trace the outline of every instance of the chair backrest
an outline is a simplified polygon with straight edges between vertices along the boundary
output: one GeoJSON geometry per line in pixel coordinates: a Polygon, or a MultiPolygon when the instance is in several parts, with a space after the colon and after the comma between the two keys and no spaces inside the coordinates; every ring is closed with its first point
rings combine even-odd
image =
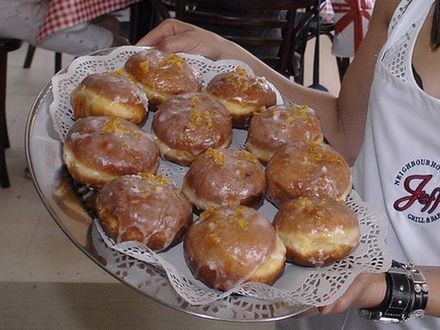
{"type": "Polygon", "coordinates": [[[283,75],[290,76],[294,74],[294,47],[296,37],[303,32],[314,16],[317,0],[186,0],[176,0],[175,8],[176,18],[196,25],[215,32],[232,41],[237,43],[258,57],[283,75]],[[304,14],[296,15],[299,9],[304,14]]]}

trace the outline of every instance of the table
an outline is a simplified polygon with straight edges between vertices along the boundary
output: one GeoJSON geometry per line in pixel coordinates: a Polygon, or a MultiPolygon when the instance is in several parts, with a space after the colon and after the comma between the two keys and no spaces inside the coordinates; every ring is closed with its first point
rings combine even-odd
{"type": "Polygon", "coordinates": [[[126,7],[141,0],[68,0],[51,0],[50,3],[47,15],[42,26],[41,27],[37,36],[37,41],[55,32],[84,23],[104,14],[126,7]]]}
{"type": "Polygon", "coordinates": [[[332,52],[335,56],[342,57],[352,57],[359,47],[368,28],[369,23],[374,5],[375,0],[325,0],[325,2],[321,12],[321,15],[324,21],[335,23],[335,38],[332,50],[332,52]]]}

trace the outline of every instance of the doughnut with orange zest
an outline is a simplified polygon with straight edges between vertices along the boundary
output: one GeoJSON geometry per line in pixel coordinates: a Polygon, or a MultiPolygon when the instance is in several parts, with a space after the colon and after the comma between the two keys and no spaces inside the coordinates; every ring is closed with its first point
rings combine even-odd
{"type": "Polygon", "coordinates": [[[277,101],[276,93],[265,78],[253,75],[247,73],[243,67],[238,67],[233,71],[217,74],[207,85],[206,91],[223,104],[229,111],[233,119],[233,126],[239,128],[247,127],[250,118],[256,113],[263,111],[268,107],[275,105],[277,101]]]}
{"type": "Polygon", "coordinates": [[[188,231],[184,239],[184,253],[186,262],[195,277],[210,287],[219,290],[226,291],[240,284],[248,282],[260,282],[272,285],[284,270],[286,249],[269,221],[252,208],[240,207],[211,209],[202,213],[199,219],[195,221],[188,231]]]}
{"type": "Polygon", "coordinates": [[[352,189],[351,172],[349,166],[343,157],[330,146],[323,143],[313,143],[309,144],[298,142],[296,143],[282,146],[276,151],[266,167],[267,188],[266,197],[277,206],[289,200],[300,197],[307,197],[328,198],[340,200],[344,201],[352,189]]]}
{"type": "Polygon", "coordinates": [[[190,165],[194,158],[209,148],[225,148],[230,145],[232,138],[232,123],[230,115],[223,105],[205,93],[189,93],[172,97],[160,105],[154,115],[152,125],[152,129],[156,137],[156,142],[160,149],[162,157],[179,164],[184,165],[190,165]]]}
{"type": "Polygon", "coordinates": [[[277,105],[253,116],[249,124],[248,135],[246,143],[246,149],[250,151],[264,164],[268,162],[272,156],[275,150],[285,144],[291,144],[297,142],[311,143],[312,142],[319,143],[323,141],[319,118],[311,108],[305,105],[295,105],[277,105]]]}
{"type": "Polygon", "coordinates": [[[346,257],[359,245],[360,235],[359,223],[356,215],[344,202],[331,199],[320,199],[304,197],[289,201],[283,204],[276,215],[273,223],[277,232],[287,249],[287,260],[300,265],[311,267],[322,267],[341,260],[346,257]]]}
{"type": "Polygon", "coordinates": [[[138,52],[129,57],[124,66],[125,73],[132,79],[144,90],[148,97],[150,103],[157,105],[165,101],[168,97],[185,93],[201,91],[201,81],[186,60],[182,57],[173,53],[164,53],[156,49],[151,49],[138,52]]]}
{"type": "Polygon", "coordinates": [[[145,120],[148,109],[148,102],[145,93],[134,83],[125,77],[102,73],[95,73],[87,76],[82,80],[79,86],[72,91],[71,96],[71,101],[76,119],[92,116],[116,116],[130,121],[135,124],[140,124],[145,120]]]}
{"type": "Polygon", "coordinates": [[[105,232],[117,242],[130,241],[139,241],[155,251],[160,251],[171,247],[180,241],[192,221],[192,206],[188,199],[177,188],[172,185],[163,177],[145,173],[137,175],[127,175],[119,177],[107,183],[99,192],[96,199],[96,208],[100,223],[105,232]]]}
{"type": "Polygon", "coordinates": [[[158,168],[160,155],[153,136],[145,132],[136,125],[123,119],[115,117],[103,116],[99,117],[88,117],[77,120],[68,131],[65,139],[62,152],[63,160],[69,172],[77,182],[96,188],[100,188],[107,182],[119,176],[144,172],[155,174],[158,168]]]}
{"type": "Polygon", "coordinates": [[[197,209],[203,210],[213,207],[244,205],[252,207],[256,207],[260,205],[263,200],[266,183],[263,165],[249,151],[234,149],[212,149],[210,148],[194,160],[184,177],[182,189],[184,193],[191,201],[197,209]]]}

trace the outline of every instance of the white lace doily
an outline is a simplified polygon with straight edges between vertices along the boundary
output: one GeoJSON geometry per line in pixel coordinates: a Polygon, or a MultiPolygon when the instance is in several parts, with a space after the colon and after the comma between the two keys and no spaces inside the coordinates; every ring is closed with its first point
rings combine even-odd
{"type": "MultiPolygon", "coordinates": [[[[283,275],[277,280],[273,286],[257,283],[246,283],[226,292],[221,292],[209,288],[194,278],[189,269],[185,264],[182,243],[165,252],[155,253],[145,246],[137,242],[125,242],[117,244],[103,232],[96,218],[95,224],[101,237],[107,246],[123,254],[163,269],[176,292],[188,303],[194,305],[207,305],[235,294],[271,302],[277,302],[282,301],[291,304],[321,306],[330,304],[342,295],[357,275],[362,272],[385,272],[391,264],[391,256],[385,243],[386,223],[384,219],[376,216],[359,197],[354,190],[347,200],[347,205],[357,213],[360,225],[361,237],[359,246],[346,258],[329,266],[320,268],[308,268],[287,263],[283,275]]],[[[265,202],[259,211],[272,221],[277,209],[270,202],[265,202]]]]}
{"type": "Polygon", "coordinates": [[[309,306],[297,303],[293,304],[283,301],[265,301],[250,297],[235,295],[231,295],[213,302],[207,305],[191,305],[178,294],[173,288],[169,280],[165,271],[160,267],[155,267],[150,264],[138,260],[112,249],[106,245],[98,231],[96,226],[92,226],[91,235],[92,243],[98,258],[103,259],[108,270],[123,281],[125,281],[138,290],[146,294],[150,297],[167,305],[199,316],[223,320],[247,321],[270,320],[288,317],[298,314],[308,309],[309,306]]]}
{"type": "MultiPolygon", "coordinates": [[[[194,278],[184,261],[182,243],[162,253],[154,253],[145,246],[135,242],[115,243],[103,233],[96,218],[92,234],[93,244],[101,256],[105,254],[109,259],[107,265],[115,265],[115,274],[123,274],[130,277],[130,282],[138,281],[140,290],[145,283],[145,278],[152,279],[160,287],[166,283],[171,285],[186,308],[200,306],[219,311],[228,309],[224,306],[231,304],[244,307],[246,317],[263,318],[268,312],[266,308],[268,303],[272,311],[285,305],[298,306],[298,312],[308,305],[318,306],[330,304],[342,295],[357,275],[362,272],[382,272],[387,270],[392,262],[385,240],[387,223],[385,218],[368,207],[354,190],[347,200],[347,204],[357,213],[360,225],[361,237],[359,246],[346,258],[329,266],[317,269],[298,266],[287,263],[283,274],[272,286],[255,283],[246,283],[227,292],[221,292],[209,288],[194,278]],[[157,272],[152,275],[150,267],[148,277],[142,265],[144,263],[156,266],[157,272]],[[115,253],[109,253],[103,245],[115,253]],[[125,257],[134,259],[126,261],[125,257]]],[[[119,69],[131,54],[144,48],[129,46],[106,51],[102,55],[84,56],[73,61],[69,68],[52,79],[54,101],[49,108],[54,127],[61,141],[74,121],[73,113],[70,103],[70,93],[86,75],[95,72],[103,72],[119,69]]],[[[186,57],[206,83],[216,74],[234,69],[238,65],[250,70],[245,64],[235,61],[225,61],[213,62],[199,56],[180,54],[186,57]]],[[[187,168],[161,159],[159,174],[165,177],[172,183],[180,187],[187,168]]],[[[243,148],[247,131],[234,129],[231,148],[243,148]]],[[[268,220],[272,221],[277,209],[266,200],[259,210],[268,220]]],[[[150,113],[143,129],[150,133],[153,114],[150,113]]],[[[283,102],[281,95],[276,90],[279,104],[283,102]]]]}
{"type": "MultiPolygon", "coordinates": [[[[69,129],[75,121],[73,110],[70,101],[70,94],[80,83],[87,75],[94,73],[100,73],[117,70],[122,67],[128,58],[135,53],[150,48],[135,46],[125,46],[98,52],[94,55],[80,57],[76,59],[69,65],[67,69],[59,73],[52,78],[53,94],[53,102],[50,104],[49,109],[54,128],[62,142],[69,129]]],[[[243,62],[232,60],[213,61],[201,56],[179,53],[180,56],[184,57],[199,76],[205,86],[216,74],[234,70],[238,66],[243,67],[247,72],[252,73],[250,67],[243,62]]],[[[277,104],[283,104],[283,98],[277,89],[270,82],[269,84],[274,90],[277,96],[277,104]]]]}

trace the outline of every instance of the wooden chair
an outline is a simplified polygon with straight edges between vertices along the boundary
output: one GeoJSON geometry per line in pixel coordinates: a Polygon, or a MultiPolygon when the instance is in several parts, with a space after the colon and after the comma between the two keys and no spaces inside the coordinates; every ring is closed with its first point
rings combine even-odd
{"type": "Polygon", "coordinates": [[[314,10],[317,0],[256,0],[252,1],[246,0],[175,0],[175,11],[176,18],[202,27],[215,32],[247,49],[276,70],[286,76],[297,76],[294,57],[294,46],[297,37],[303,33],[318,11],[314,10]],[[298,10],[303,10],[304,14],[300,16],[296,15],[298,10]],[[273,49],[268,53],[261,50],[273,49]]]}
{"type": "Polygon", "coordinates": [[[130,6],[130,13],[129,36],[130,43],[134,45],[138,41],[161,21],[167,18],[174,17],[175,7],[175,0],[151,0],[149,1],[143,1],[137,2],[130,6]]]}
{"type": "MultiPolygon", "coordinates": [[[[310,26],[308,35],[307,40],[309,40],[317,37],[317,36],[324,35],[328,37],[333,44],[334,40],[335,23],[329,22],[321,23],[317,25],[314,24],[310,26]]],[[[339,77],[341,83],[347,70],[350,63],[350,58],[340,57],[336,56],[336,62],[338,69],[339,77]]],[[[318,47],[315,47],[314,61],[313,66],[313,75],[314,85],[319,84],[319,39],[317,38],[315,41],[315,46],[318,42],[318,47]]],[[[298,78],[298,82],[302,84],[303,80],[303,76],[298,78]]]]}
{"type": "MultiPolygon", "coordinates": [[[[33,58],[36,48],[36,47],[32,45],[28,45],[28,47],[25,59],[23,66],[23,68],[30,68],[33,58]]],[[[55,63],[54,67],[55,73],[56,73],[61,70],[62,66],[62,53],[58,52],[55,52],[55,63]]]]}
{"type": "Polygon", "coordinates": [[[7,125],[6,116],[6,102],[7,64],[7,60],[8,52],[16,50],[20,47],[22,43],[21,40],[15,39],[4,38],[0,38],[0,186],[7,189],[10,185],[6,163],[5,150],[10,147],[7,125]]]}

